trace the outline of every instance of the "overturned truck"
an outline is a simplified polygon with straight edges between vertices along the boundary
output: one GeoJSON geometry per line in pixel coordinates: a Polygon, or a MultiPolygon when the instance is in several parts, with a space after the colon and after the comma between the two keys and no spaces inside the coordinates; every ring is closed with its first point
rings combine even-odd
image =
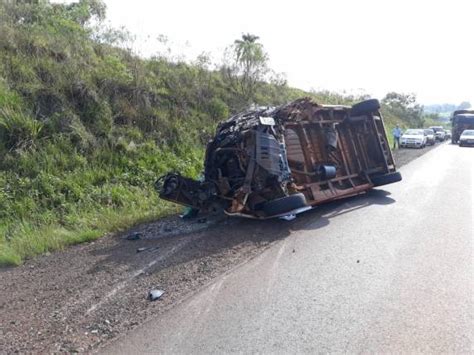
{"type": "Polygon", "coordinates": [[[223,209],[227,215],[262,219],[295,214],[320,204],[365,192],[372,188],[400,181],[401,177],[395,166],[386,135],[378,101],[374,99],[361,102],[352,106],[319,105],[307,97],[279,107],[258,109],[237,114],[219,125],[215,136],[208,144],[205,159],[205,170],[202,180],[194,180],[173,172],[158,179],[156,187],[161,198],[204,211],[223,209]]]}

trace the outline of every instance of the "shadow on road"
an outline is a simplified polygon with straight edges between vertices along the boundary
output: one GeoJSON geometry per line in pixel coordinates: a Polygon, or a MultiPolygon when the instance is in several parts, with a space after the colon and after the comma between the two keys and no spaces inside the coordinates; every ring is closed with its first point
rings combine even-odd
{"type": "Polygon", "coordinates": [[[134,242],[125,239],[125,235],[119,235],[116,238],[117,243],[111,250],[110,246],[92,251],[93,254],[105,256],[89,272],[98,271],[110,264],[136,263],[137,259],[141,261],[150,260],[159,256],[166,256],[157,261],[155,270],[171,267],[197,259],[208,258],[215,254],[225,254],[235,248],[240,249],[265,246],[286,237],[296,230],[318,230],[328,225],[335,217],[374,205],[384,206],[395,202],[388,191],[374,189],[364,194],[322,205],[300,215],[294,221],[287,221],[275,219],[261,221],[257,220],[233,218],[228,217],[223,219],[206,221],[205,229],[190,233],[176,234],[182,224],[197,224],[205,216],[200,216],[191,220],[182,220],[177,217],[163,222],[165,226],[156,224],[140,226],[126,233],[138,232],[143,236],[141,240],[134,242]],[[155,248],[153,252],[145,252],[137,257],[136,248],[155,248]],[[166,223],[171,225],[166,227],[166,223]]]}

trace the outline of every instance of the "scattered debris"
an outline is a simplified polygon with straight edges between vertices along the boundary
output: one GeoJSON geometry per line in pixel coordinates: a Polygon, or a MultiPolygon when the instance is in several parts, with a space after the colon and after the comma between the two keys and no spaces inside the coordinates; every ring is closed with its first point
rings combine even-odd
{"type": "Polygon", "coordinates": [[[139,247],[141,248],[137,248],[136,251],[138,253],[146,251],[153,251],[159,249],[159,247],[139,247]]]}
{"type": "Polygon", "coordinates": [[[296,217],[296,215],[294,214],[289,214],[289,215],[278,217],[281,219],[287,221],[291,221],[295,219],[296,217]]]}
{"type": "Polygon", "coordinates": [[[183,219],[190,219],[196,217],[200,210],[192,207],[185,207],[185,208],[182,215],[179,216],[183,219]]]}
{"type": "Polygon", "coordinates": [[[154,289],[149,292],[148,297],[149,300],[152,301],[158,300],[164,293],[164,291],[162,290],[154,289]]]}
{"type": "Polygon", "coordinates": [[[133,233],[129,234],[126,238],[128,240],[138,240],[142,238],[142,234],[138,232],[133,233]]]}
{"type": "Polygon", "coordinates": [[[201,218],[197,220],[197,223],[202,223],[200,224],[205,223],[207,222],[207,218],[201,218]]]}

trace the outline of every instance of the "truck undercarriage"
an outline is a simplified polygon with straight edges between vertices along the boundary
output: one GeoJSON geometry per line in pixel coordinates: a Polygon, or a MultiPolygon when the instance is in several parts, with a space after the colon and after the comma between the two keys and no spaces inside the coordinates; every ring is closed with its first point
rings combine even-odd
{"type": "Polygon", "coordinates": [[[229,215],[264,219],[301,212],[319,204],[364,192],[372,188],[401,180],[401,176],[396,170],[385,132],[378,100],[367,100],[351,107],[319,105],[307,97],[276,108],[263,108],[238,114],[219,125],[214,139],[209,142],[206,152],[204,178],[200,181],[187,178],[177,173],[169,173],[158,180],[156,186],[161,198],[204,211],[222,208],[229,215]]]}

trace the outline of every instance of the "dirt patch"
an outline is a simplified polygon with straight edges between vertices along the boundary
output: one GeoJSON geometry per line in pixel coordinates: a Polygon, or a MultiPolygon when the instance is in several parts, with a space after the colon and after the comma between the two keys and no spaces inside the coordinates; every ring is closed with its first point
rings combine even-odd
{"type": "MultiPolygon", "coordinates": [[[[322,217],[325,211],[336,212],[345,205],[343,200],[303,215],[291,222],[279,220],[259,221],[236,219],[219,216],[185,221],[176,216],[140,226],[123,234],[106,236],[95,242],[68,248],[64,251],[30,260],[20,267],[0,270],[0,346],[1,352],[82,352],[89,351],[146,321],[150,317],[165,311],[221,274],[260,254],[268,246],[280,239],[318,219],[317,227],[323,227],[329,222],[322,217]],[[146,299],[148,291],[154,288],[165,289],[165,294],[159,301],[151,302],[146,299]],[[127,236],[133,233],[139,233],[139,240],[127,240],[127,236]],[[140,248],[145,248],[141,253],[136,251],[140,248]]],[[[394,156],[398,166],[404,165],[432,148],[422,150],[408,149],[395,150],[394,156]]],[[[361,200],[361,208],[368,202],[361,200]]],[[[357,204],[357,197],[351,200],[357,204]]]]}

